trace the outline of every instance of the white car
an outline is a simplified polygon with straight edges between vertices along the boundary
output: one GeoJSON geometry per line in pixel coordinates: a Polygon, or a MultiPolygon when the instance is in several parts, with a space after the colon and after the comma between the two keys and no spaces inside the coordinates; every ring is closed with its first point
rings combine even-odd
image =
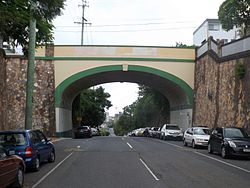
{"type": "Polygon", "coordinates": [[[205,127],[191,127],[193,128],[189,128],[184,132],[184,136],[183,140],[184,146],[190,145],[194,148],[196,148],[198,146],[208,146],[208,142],[210,137],[210,132],[211,132],[209,128],[205,127]]]}
{"type": "Polygon", "coordinates": [[[169,139],[182,140],[183,138],[183,133],[181,129],[180,129],[178,125],[174,124],[164,124],[161,129],[161,132],[160,139],[166,140],[169,139]]]}

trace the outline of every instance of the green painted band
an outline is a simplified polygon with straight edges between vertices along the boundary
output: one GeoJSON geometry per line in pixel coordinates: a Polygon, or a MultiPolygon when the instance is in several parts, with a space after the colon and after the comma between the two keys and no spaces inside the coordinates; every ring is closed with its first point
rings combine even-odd
{"type": "Polygon", "coordinates": [[[162,71],[157,69],[154,69],[149,67],[139,66],[129,65],[128,70],[131,71],[145,72],[157,75],[173,82],[183,89],[186,94],[187,94],[188,98],[187,104],[188,106],[192,106],[193,104],[193,91],[191,87],[185,82],[179,78],[167,72],[162,71]]]}
{"type": "Polygon", "coordinates": [[[122,70],[122,65],[115,65],[113,66],[107,66],[99,67],[91,69],[84,71],[78,73],[73,75],[65,80],[58,86],[57,87],[55,91],[55,107],[61,107],[62,98],[62,94],[65,89],[71,84],[80,79],[91,75],[103,72],[118,71],[122,70]]]}
{"type": "Polygon", "coordinates": [[[143,61],[160,62],[175,62],[190,63],[194,63],[195,60],[193,59],[187,59],[169,58],[142,58],[124,57],[46,57],[38,56],[34,58],[37,60],[42,60],[59,61],[143,61]]]}
{"type": "MultiPolygon", "coordinates": [[[[122,65],[112,65],[110,66],[106,66],[89,69],[78,73],[68,78],[58,85],[55,91],[55,106],[61,108],[59,107],[63,107],[62,100],[62,95],[65,89],[76,81],[82,78],[99,73],[106,72],[115,71],[119,71],[123,70],[123,69],[122,65]]],[[[129,71],[134,71],[150,73],[164,78],[173,82],[179,86],[185,92],[187,96],[187,105],[191,107],[192,107],[193,103],[193,91],[191,87],[184,81],[177,77],[169,73],[156,69],[148,67],[135,65],[129,65],[128,68],[129,71]]]]}

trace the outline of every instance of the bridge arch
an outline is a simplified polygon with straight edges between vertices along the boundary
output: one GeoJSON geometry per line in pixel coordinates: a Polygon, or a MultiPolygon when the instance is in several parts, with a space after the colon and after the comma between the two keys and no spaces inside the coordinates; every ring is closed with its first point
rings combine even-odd
{"type": "Polygon", "coordinates": [[[170,106],[170,119],[171,123],[177,123],[184,129],[191,125],[193,94],[193,90],[186,82],[174,75],[158,69],[146,66],[121,64],[116,64],[112,65],[102,66],[85,70],[77,73],[67,78],[56,87],[55,94],[56,120],[56,133],[60,136],[65,136],[70,135],[72,127],[72,114],[71,110],[73,101],[76,95],[81,91],[95,85],[114,82],[129,82],[147,85],[156,89],[160,92],[169,100],[170,106]]]}

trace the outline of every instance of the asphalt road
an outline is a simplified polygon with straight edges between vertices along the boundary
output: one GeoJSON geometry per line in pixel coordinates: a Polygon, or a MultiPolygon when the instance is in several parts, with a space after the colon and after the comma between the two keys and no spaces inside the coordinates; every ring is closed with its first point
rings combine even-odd
{"type": "Polygon", "coordinates": [[[25,187],[42,188],[97,188],[202,188],[246,188],[250,186],[250,159],[229,159],[225,160],[217,155],[208,154],[206,149],[193,149],[190,147],[183,147],[182,142],[174,141],[164,141],[156,139],[146,138],[122,137],[94,137],[89,139],[65,139],[55,142],[57,159],[55,163],[46,163],[42,165],[39,172],[27,172],[25,175],[25,187]]]}

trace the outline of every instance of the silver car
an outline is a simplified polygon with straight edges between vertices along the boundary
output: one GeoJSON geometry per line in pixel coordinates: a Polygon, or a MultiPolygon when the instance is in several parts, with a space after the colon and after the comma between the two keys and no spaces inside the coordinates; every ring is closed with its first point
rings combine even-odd
{"type": "Polygon", "coordinates": [[[205,127],[191,127],[193,128],[188,128],[184,133],[183,141],[184,145],[185,146],[190,145],[194,148],[196,148],[198,146],[203,146],[207,147],[208,146],[208,142],[210,137],[210,132],[211,132],[209,128],[205,127]]]}

